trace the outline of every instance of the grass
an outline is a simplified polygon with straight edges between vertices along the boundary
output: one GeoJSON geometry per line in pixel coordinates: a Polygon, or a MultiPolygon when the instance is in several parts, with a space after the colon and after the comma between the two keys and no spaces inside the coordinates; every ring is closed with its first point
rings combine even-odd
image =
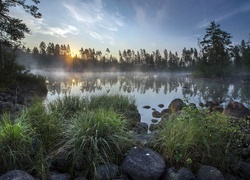
{"type": "Polygon", "coordinates": [[[230,118],[216,113],[212,114],[205,110],[190,108],[187,107],[183,109],[182,114],[173,116],[161,126],[160,132],[155,142],[154,148],[162,154],[168,161],[172,166],[179,167],[183,166],[190,167],[194,166],[200,163],[214,166],[220,168],[228,169],[230,156],[235,153],[234,151],[242,145],[242,139],[244,134],[241,130],[240,126],[236,124],[231,123],[230,118]]]}
{"type": "Polygon", "coordinates": [[[83,175],[94,178],[96,174],[96,167],[101,164],[119,163],[121,160],[124,154],[128,151],[131,146],[131,142],[130,137],[125,128],[125,121],[122,120],[121,117],[111,110],[98,109],[95,111],[89,111],[85,113],[80,113],[76,116],[71,119],[71,124],[64,133],[65,141],[63,148],[70,160],[73,170],[81,161],[85,163],[83,167],[85,173],[83,175]]]}
{"type": "Polygon", "coordinates": [[[0,132],[0,151],[1,155],[0,160],[0,173],[19,168],[43,179],[48,178],[47,174],[49,171],[50,165],[46,163],[46,158],[51,155],[56,157],[57,152],[64,152],[59,154],[67,160],[71,170],[72,175],[83,175],[92,179],[96,177],[97,166],[103,164],[115,164],[120,163],[124,155],[132,145],[131,137],[127,128],[127,122],[125,118],[126,112],[135,109],[134,100],[124,96],[116,95],[110,96],[94,96],[81,98],[77,96],[66,96],[62,98],[45,105],[41,99],[37,99],[32,106],[22,111],[19,117],[14,120],[10,118],[10,116],[6,114],[1,117],[0,132]],[[76,166],[82,163],[81,172],[76,166]]]}

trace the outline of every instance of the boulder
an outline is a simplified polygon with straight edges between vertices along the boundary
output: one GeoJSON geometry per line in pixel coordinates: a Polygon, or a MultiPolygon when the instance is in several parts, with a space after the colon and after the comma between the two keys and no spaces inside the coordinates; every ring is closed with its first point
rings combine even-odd
{"type": "Polygon", "coordinates": [[[155,110],[155,111],[152,112],[152,116],[155,118],[161,118],[161,113],[160,112],[155,110]]]}
{"type": "Polygon", "coordinates": [[[34,180],[36,179],[29,174],[21,170],[13,170],[11,171],[10,171],[6,173],[1,176],[0,175],[0,180],[34,180]]]}
{"type": "Polygon", "coordinates": [[[174,168],[169,168],[166,173],[162,179],[163,180],[196,180],[196,178],[194,174],[188,169],[183,167],[184,168],[179,169],[178,171],[174,168]]]}
{"type": "Polygon", "coordinates": [[[71,180],[71,178],[70,174],[64,173],[65,174],[61,174],[57,173],[59,174],[55,173],[57,174],[53,174],[50,176],[50,180],[71,180]]]}
{"type": "Polygon", "coordinates": [[[250,164],[246,162],[240,162],[236,169],[234,169],[235,173],[239,175],[238,176],[242,177],[244,179],[249,180],[250,178],[250,164]]]}
{"type": "Polygon", "coordinates": [[[152,132],[153,131],[158,129],[159,128],[159,124],[150,124],[149,130],[152,132]]]}
{"type": "Polygon", "coordinates": [[[185,103],[183,102],[184,101],[178,98],[177,98],[173,100],[172,100],[168,107],[172,113],[175,112],[176,112],[182,109],[185,105],[185,103]]]}
{"type": "Polygon", "coordinates": [[[243,146],[246,147],[246,148],[250,146],[250,134],[246,134],[243,139],[243,146]]]}
{"type": "Polygon", "coordinates": [[[148,105],[144,106],[142,108],[148,109],[152,108],[148,105]]]}
{"type": "Polygon", "coordinates": [[[152,133],[148,134],[137,134],[133,135],[133,141],[134,141],[136,145],[140,146],[149,147],[153,144],[154,136],[154,134],[152,133]]]}
{"type": "Polygon", "coordinates": [[[147,134],[148,130],[148,124],[143,122],[136,122],[135,126],[133,128],[133,132],[137,133],[138,134],[147,134]]]}
{"type": "Polygon", "coordinates": [[[118,172],[118,167],[114,165],[107,165],[103,164],[103,165],[98,166],[97,171],[98,180],[107,180],[114,179],[116,175],[118,172]]]}
{"type": "Polygon", "coordinates": [[[197,179],[200,180],[223,180],[225,179],[222,173],[216,168],[212,166],[201,165],[200,169],[198,170],[197,179]]]}
{"type": "Polygon", "coordinates": [[[156,152],[148,148],[144,147],[135,147],[131,149],[131,150],[125,158],[121,166],[121,170],[123,174],[133,179],[154,180],[158,180],[163,174],[165,170],[166,165],[162,157],[156,152]]]}
{"type": "Polygon", "coordinates": [[[250,116],[250,110],[241,103],[240,102],[232,101],[234,102],[230,102],[225,108],[222,113],[222,114],[231,116],[237,118],[243,118],[249,116],[250,116]]]}
{"type": "Polygon", "coordinates": [[[163,108],[164,106],[164,104],[159,104],[158,107],[163,108]]]}

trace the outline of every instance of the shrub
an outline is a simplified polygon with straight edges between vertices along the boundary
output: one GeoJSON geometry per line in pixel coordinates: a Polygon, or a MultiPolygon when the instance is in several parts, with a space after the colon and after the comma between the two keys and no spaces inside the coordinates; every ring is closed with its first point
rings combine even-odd
{"type": "Polygon", "coordinates": [[[70,124],[67,128],[64,133],[65,141],[62,149],[65,151],[73,170],[80,164],[83,163],[82,168],[85,172],[84,176],[87,176],[93,178],[96,174],[96,170],[97,166],[103,164],[118,163],[130,147],[131,143],[129,134],[126,131],[125,126],[125,122],[114,111],[110,110],[106,110],[98,108],[94,111],[88,111],[85,113],[78,113],[78,115],[73,117],[70,124]]]}
{"type": "Polygon", "coordinates": [[[154,147],[157,150],[169,161],[171,165],[179,167],[184,166],[196,165],[198,163],[206,164],[215,166],[219,168],[228,168],[230,156],[235,153],[235,150],[241,145],[243,134],[239,125],[231,123],[230,118],[217,113],[212,114],[205,110],[190,108],[186,106],[179,115],[175,115],[171,116],[169,120],[165,122],[161,127],[160,132],[156,140],[154,147]]]}

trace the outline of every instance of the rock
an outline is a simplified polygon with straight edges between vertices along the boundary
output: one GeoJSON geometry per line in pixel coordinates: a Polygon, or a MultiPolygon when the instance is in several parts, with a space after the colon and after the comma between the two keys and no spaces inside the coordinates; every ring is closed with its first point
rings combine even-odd
{"type": "Polygon", "coordinates": [[[136,145],[140,146],[149,147],[153,144],[154,138],[154,134],[152,133],[148,134],[137,134],[133,135],[133,139],[136,145]]]}
{"type": "Polygon", "coordinates": [[[242,177],[242,178],[247,180],[250,179],[250,164],[246,162],[240,162],[236,169],[234,169],[235,173],[239,175],[238,176],[242,177]]]}
{"type": "Polygon", "coordinates": [[[161,112],[162,115],[169,114],[170,114],[170,109],[163,109],[161,112]]]}
{"type": "Polygon", "coordinates": [[[1,176],[0,175],[0,180],[34,180],[36,179],[29,174],[23,171],[19,170],[13,170],[11,171],[10,171],[6,173],[1,176]]]}
{"type": "Polygon", "coordinates": [[[142,108],[148,109],[152,108],[148,105],[144,106],[142,108]]]}
{"type": "Polygon", "coordinates": [[[243,146],[245,147],[249,147],[250,145],[250,134],[246,134],[243,139],[243,146]]]}
{"type": "Polygon", "coordinates": [[[14,110],[16,109],[13,103],[9,102],[0,101],[0,113],[5,111],[9,111],[14,110]]]}
{"type": "Polygon", "coordinates": [[[207,101],[205,105],[207,107],[209,107],[207,108],[211,111],[214,105],[215,104],[211,101],[207,101]]]}
{"type": "Polygon", "coordinates": [[[241,103],[240,102],[232,101],[234,102],[230,102],[225,108],[222,113],[222,114],[231,116],[237,118],[242,118],[246,117],[250,115],[250,110],[241,103]]]}
{"type": "Polygon", "coordinates": [[[118,167],[114,165],[100,165],[99,167],[98,165],[97,172],[98,180],[107,180],[114,179],[116,175],[118,172],[118,167]]]}
{"type": "Polygon", "coordinates": [[[67,172],[68,170],[68,163],[66,159],[62,157],[52,156],[54,157],[49,157],[47,160],[47,161],[50,165],[50,169],[56,171],[60,172],[64,173],[62,172],[67,172]]]}
{"type": "Polygon", "coordinates": [[[156,152],[148,148],[144,147],[134,147],[125,158],[122,163],[121,168],[122,173],[127,176],[137,180],[141,179],[146,180],[158,180],[163,174],[165,170],[166,165],[162,157],[156,152]]]}
{"type": "Polygon", "coordinates": [[[152,132],[153,131],[158,129],[159,127],[159,125],[157,124],[150,124],[149,130],[152,132]]]}
{"type": "Polygon", "coordinates": [[[163,180],[196,180],[196,178],[192,172],[188,169],[183,167],[184,168],[179,169],[178,171],[174,168],[169,168],[166,173],[162,179],[163,180]]]}
{"type": "Polygon", "coordinates": [[[212,112],[217,112],[222,113],[224,109],[223,107],[219,106],[213,106],[212,108],[212,112]]]}
{"type": "Polygon", "coordinates": [[[171,113],[176,112],[182,109],[185,105],[185,104],[181,99],[177,98],[173,100],[172,100],[168,107],[168,110],[169,108],[171,113]]]}
{"type": "Polygon", "coordinates": [[[199,105],[200,107],[204,107],[204,103],[200,102],[199,105]]]}
{"type": "Polygon", "coordinates": [[[153,117],[156,118],[161,118],[161,113],[158,111],[153,111],[152,114],[153,117]]]}
{"type": "Polygon", "coordinates": [[[71,178],[70,174],[65,173],[63,174],[52,174],[50,178],[50,180],[71,180],[71,178]]]}
{"type": "Polygon", "coordinates": [[[141,116],[139,112],[135,111],[130,111],[126,113],[126,117],[131,121],[136,122],[140,122],[141,120],[141,116]]]}
{"type": "Polygon", "coordinates": [[[152,119],[151,122],[153,123],[157,123],[159,121],[156,119],[152,119]]]}
{"type": "Polygon", "coordinates": [[[135,127],[133,129],[134,132],[138,134],[147,134],[148,130],[148,124],[143,122],[137,122],[135,125],[135,127]]]}
{"type": "Polygon", "coordinates": [[[164,106],[164,104],[159,104],[158,107],[163,108],[164,106]]]}
{"type": "Polygon", "coordinates": [[[225,179],[222,173],[216,168],[211,166],[201,165],[201,166],[198,172],[197,177],[198,180],[223,180],[225,179]]]}

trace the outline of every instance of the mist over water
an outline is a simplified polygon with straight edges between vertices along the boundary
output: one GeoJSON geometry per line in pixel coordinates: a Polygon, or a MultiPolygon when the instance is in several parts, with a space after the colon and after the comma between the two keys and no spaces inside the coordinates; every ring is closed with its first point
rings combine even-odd
{"type": "Polygon", "coordinates": [[[234,84],[227,82],[224,83],[211,80],[197,79],[193,78],[187,73],[130,73],[71,73],[58,69],[51,69],[46,71],[36,70],[30,71],[33,73],[42,75],[46,77],[48,92],[45,102],[49,102],[66,95],[73,95],[86,96],[108,94],[120,94],[135,97],[139,112],[141,115],[141,121],[151,124],[151,120],[156,118],[152,118],[153,109],[144,109],[143,106],[148,105],[152,108],[154,108],[160,112],[164,109],[168,107],[169,103],[175,98],[180,98],[190,103],[194,103],[198,106],[200,102],[205,103],[208,101],[221,102],[223,107],[230,101],[235,100],[243,103],[248,107],[250,103],[250,94],[248,92],[250,85],[240,82],[235,82],[234,84]],[[163,108],[158,107],[159,104],[164,104],[163,108]]]}

